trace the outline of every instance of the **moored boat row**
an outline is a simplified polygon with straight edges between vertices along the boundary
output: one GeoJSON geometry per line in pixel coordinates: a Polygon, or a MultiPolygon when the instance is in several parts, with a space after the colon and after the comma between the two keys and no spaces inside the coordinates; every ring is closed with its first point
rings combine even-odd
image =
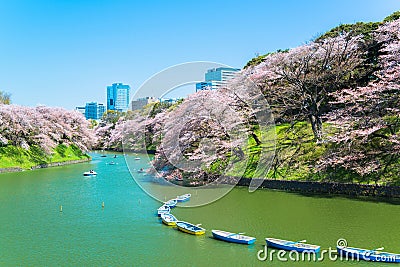
{"type": "Polygon", "coordinates": [[[200,227],[200,224],[196,225],[184,221],[180,221],[173,215],[170,212],[172,208],[176,207],[177,203],[180,202],[184,202],[189,200],[191,196],[191,194],[183,194],[185,195],[178,196],[174,199],[168,200],[168,201],[164,203],[164,205],[159,208],[157,212],[159,216],[160,216],[163,223],[168,226],[176,226],[178,230],[179,230],[186,233],[196,235],[201,235],[205,234],[206,229],[200,227]]]}
{"type": "MultiPolygon", "coordinates": [[[[178,202],[178,198],[181,199],[185,197],[181,196],[178,196],[177,198],[169,200],[162,205],[157,211],[158,216],[160,216],[163,223],[168,226],[176,226],[176,224],[178,221],[176,217],[170,213],[172,208],[176,207],[176,206],[178,202]]],[[[190,198],[190,194],[187,194],[189,197],[190,198]]]]}
{"type": "MultiPolygon", "coordinates": [[[[182,232],[194,235],[203,235],[206,233],[206,229],[199,224],[196,225],[188,222],[178,220],[175,216],[170,213],[171,209],[175,207],[180,202],[184,202],[189,200],[191,196],[190,194],[186,194],[173,199],[166,202],[158,209],[158,213],[163,223],[169,226],[176,226],[177,229],[182,232]]],[[[376,262],[400,263],[400,254],[389,253],[381,251],[385,248],[380,248],[372,250],[356,248],[337,245],[337,251],[339,255],[348,259],[362,260],[376,262]]],[[[308,244],[306,240],[294,241],[280,239],[270,237],[265,238],[266,246],[282,250],[301,252],[318,254],[322,248],[318,245],[308,244]]],[[[255,237],[248,236],[243,233],[238,233],[219,230],[212,230],[212,235],[214,239],[221,240],[226,242],[251,245],[255,243],[256,239],[255,237]]]]}

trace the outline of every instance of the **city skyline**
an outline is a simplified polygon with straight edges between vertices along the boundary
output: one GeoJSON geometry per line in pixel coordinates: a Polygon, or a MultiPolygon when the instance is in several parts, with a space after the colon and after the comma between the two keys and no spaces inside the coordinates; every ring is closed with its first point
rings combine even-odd
{"type": "Polygon", "coordinates": [[[128,110],[130,103],[131,96],[130,93],[131,88],[130,85],[125,84],[121,83],[114,83],[110,86],[107,86],[107,110],[113,110],[121,112],[124,112],[128,110]]]}
{"type": "MultiPolygon", "coordinates": [[[[0,30],[0,38],[8,41],[0,42],[0,90],[11,93],[13,103],[20,105],[34,106],[41,104],[48,106],[60,106],[71,110],[81,102],[104,102],[105,94],[104,89],[107,85],[117,82],[128,84],[136,90],[150,77],[161,70],[177,64],[194,61],[212,61],[239,68],[256,55],[297,46],[338,25],[360,21],[379,21],[400,8],[400,2],[392,0],[379,1],[343,1],[257,1],[249,2],[229,1],[214,2],[208,1],[183,3],[179,2],[159,2],[155,3],[122,1],[88,1],[83,3],[78,1],[32,1],[4,1],[0,3],[0,21],[3,26],[0,30]],[[198,12],[211,5],[214,7],[207,12],[207,19],[198,19],[198,12]],[[219,31],[212,31],[217,24],[219,31]]],[[[134,89],[130,99],[134,98],[134,89]]]]}
{"type": "Polygon", "coordinates": [[[121,112],[125,112],[129,109],[130,105],[130,92],[131,88],[130,85],[125,84],[117,82],[109,86],[106,86],[106,98],[101,101],[85,101],[85,106],[80,106],[76,105],[75,110],[83,114],[86,119],[91,119],[98,120],[102,118],[103,114],[107,111],[112,110],[121,112]]]}
{"type": "Polygon", "coordinates": [[[204,76],[204,81],[202,81],[198,83],[196,83],[196,92],[203,90],[216,90],[227,83],[227,81],[235,77],[235,74],[240,71],[240,69],[223,67],[219,67],[219,68],[208,69],[204,76]]]}

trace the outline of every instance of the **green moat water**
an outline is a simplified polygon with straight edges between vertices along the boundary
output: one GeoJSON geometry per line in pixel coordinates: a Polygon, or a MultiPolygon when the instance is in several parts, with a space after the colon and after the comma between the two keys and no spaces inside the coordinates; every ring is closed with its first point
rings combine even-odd
{"type": "MultiPolygon", "coordinates": [[[[236,188],[219,200],[208,205],[193,208],[177,207],[172,212],[179,219],[202,225],[207,231],[205,236],[191,236],[161,224],[154,211],[162,204],[146,194],[131,177],[122,154],[114,159],[110,153],[104,158],[93,152],[93,160],[88,163],[18,173],[0,174],[0,266],[137,266],[337,266],[388,266],[384,264],[363,262],[332,262],[327,258],[322,262],[281,262],[277,260],[261,262],[257,258],[257,253],[265,244],[264,237],[273,237],[292,240],[307,239],[308,243],[321,245],[321,249],[335,248],[337,238],[346,238],[350,246],[369,248],[385,247],[386,251],[400,253],[400,205],[383,202],[347,199],[343,197],[311,196],[262,189],[250,194],[246,188],[236,188]],[[212,229],[242,232],[257,238],[256,244],[249,246],[233,244],[215,240],[210,236],[212,229]],[[96,177],[84,177],[82,173],[92,168],[100,174],[96,177]],[[117,165],[108,165],[113,160],[117,165]]],[[[137,169],[148,166],[144,158],[135,162],[137,169]]],[[[156,190],[163,190],[162,186],[150,184],[156,190]]]]}

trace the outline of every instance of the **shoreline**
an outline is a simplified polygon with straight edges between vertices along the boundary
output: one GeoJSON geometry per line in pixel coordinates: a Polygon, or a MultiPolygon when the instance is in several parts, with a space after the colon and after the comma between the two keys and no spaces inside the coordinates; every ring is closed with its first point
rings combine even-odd
{"type": "MultiPolygon", "coordinates": [[[[391,198],[400,199],[400,186],[391,186],[368,184],[345,183],[316,181],[306,181],[284,180],[248,178],[224,177],[220,181],[221,184],[233,184],[237,187],[249,187],[251,180],[258,180],[262,182],[259,188],[306,194],[335,195],[340,195],[354,197],[369,197],[391,199],[391,198]]],[[[74,160],[62,162],[56,162],[41,164],[34,166],[29,169],[24,169],[20,167],[0,168],[0,174],[26,171],[54,167],[69,165],[92,161],[92,157],[86,159],[74,160]]],[[[108,152],[112,152],[112,150],[104,150],[108,152]]],[[[148,154],[151,151],[147,151],[148,154]]]]}
{"type": "MultiPolygon", "coordinates": [[[[281,180],[265,179],[256,179],[263,181],[259,188],[266,189],[271,189],[292,192],[307,194],[337,195],[342,195],[354,197],[367,197],[384,198],[388,199],[393,198],[400,199],[400,186],[388,186],[378,185],[362,184],[348,183],[326,182],[304,181],[281,180]]],[[[241,178],[235,185],[239,187],[248,187],[252,179],[246,178],[241,178]]],[[[228,181],[233,178],[227,177],[228,181]]],[[[225,180],[224,182],[228,183],[230,182],[225,180]]],[[[238,179],[232,179],[236,181],[238,179]]]]}
{"type": "MultiPolygon", "coordinates": [[[[400,199],[400,186],[392,186],[369,184],[346,183],[319,181],[307,181],[285,180],[246,178],[228,177],[224,177],[220,183],[234,185],[238,187],[249,187],[251,180],[262,180],[262,183],[259,188],[306,194],[336,195],[340,195],[352,197],[367,197],[391,199],[391,198],[400,199]]],[[[143,151],[127,150],[127,152],[152,154],[156,152],[151,150],[143,151]]],[[[109,152],[117,150],[104,150],[109,152]]]]}
{"type": "Polygon", "coordinates": [[[62,162],[56,162],[41,164],[34,166],[33,166],[29,169],[24,169],[20,167],[0,168],[0,174],[7,173],[21,172],[25,171],[29,171],[46,168],[62,166],[76,164],[81,163],[88,162],[92,160],[91,158],[87,158],[87,159],[74,160],[62,162]]]}
{"type": "Polygon", "coordinates": [[[144,150],[126,149],[98,149],[100,148],[92,150],[93,151],[98,152],[100,153],[104,151],[104,152],[108,152],[113,153],[113,152],[122,153],[126,152],[133,153],[145,154],[149,154],[153,155],[156,154],[156,150],[144,150]]]}

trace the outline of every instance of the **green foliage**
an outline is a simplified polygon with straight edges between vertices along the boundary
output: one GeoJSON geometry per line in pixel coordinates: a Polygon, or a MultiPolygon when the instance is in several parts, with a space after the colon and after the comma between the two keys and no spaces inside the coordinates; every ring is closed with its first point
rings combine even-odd
{"type": "Polygon", "coordinates": [[[356,22],[358,23],[350,24],[342,24],[332,29],[316,39],[317,42],[330,37],[335,37],[345,33],[350,33],[351,36],[362,35],[363,35],[365,40],[371,40],[372,38],[372,32],[378,28],[381,23],[382,22],[356,22]]]}
{"type": "MultiPolygon", "coordinates": [[[[276,153],[271,168],[266,177],[260,177],[256,172],[258,164],[263,164],[260,160],[261,148],[250,134],[247,147],[245,151],[248,161],[244,164],[238,161],[236,169],[227,175],[238,176],[244,172],[243,177],[248,178],[263,178],[291,180],[325,181],[323,180],[338,182],[363,183],[367,184],[374,183],[383,184],[400,185],[400,180],[397,175],[400,171],[400,158],[394,154],[379,158],[385,167],[381,172],[363,176],[342,167],[331,168],[321,172],[316,169],[318,162],[330,149],[331,143],[315,143],[313,140],[313,134],[308,122],[297,122],[293,124],[286,123],[275,126],[276,136],[276,153]]],[[[388,127],[376,133],[378,135],[383,135],[387,136],[400,131],[400,121],[398,117],[394,116],[385,118],[388,127]]],[[[223,169],[225,163],[219,160],[213,163],[210,169],[210,173],[214,173],[218,170],[223,169]]],[[[332,135],[338,130],[329,124],[324,124],[324,127],[326,136],[332,135]]],[[[377,140],[371,140],[369,146],[385,146],[382,142],[382,138],[374,138],[377,140]]],[[[372,147],[365,147],[366,151],[372,150],[372,147]]],[[[260,137],[260,132],[256,134],[260,137]]]]}
{"type": "Polygon", "coordinates": [[[271,178],[298,180],[312,179],[312,166],[314,166],[319,158],[325,152],[325,145],[320,143],[315,143],[313,133],[309,122],[295,122],[291,124],[285,123],[276,126],[277,139],[276,140],[276,156],[269,174],[267,175],[271,178]]]}
{"type": "Polygon", "coordinates": [[[384,23],[389,22],[396,20],[400,18],[400,11],[397,11],[388,16],[383,20],[384,23]]]}
{"type": "MultiPolygon", "coordinates": [[[[309,180],[320,179],[313,171],[312,167],[324,153],[326,149],[326,144],[315,144],[314,137],[310,125],[306,122],[298,122],[294,124],[281,124],[270,130],[276,132],[276,156],[272,163],[271,168],[266,177],[261,177],[261,173],[257,173],[257,168],[260,163],[262,165],[266,163],[260,162],[262,147],[256,141],[252,135],[249,136],[248,143],[244,151],[248,159],[247,163],[243,163],[238,160],[236,168],[227,175],[237,176],[243,173],[243,177],[248,178],[265,178],[295,180],[309,180]]],[[[211,172],[217,169],[222,169],[224,166],[221,161],[215,161],[211,168],[211,172]]],[[[254,133],[260,138],[261,134],[258,129],[254,133]]],[[[262,135],[270,136],[269,132],[262,135]]]]}
{"type": "Polygon", "coordinates": [[[154,102],[156,103],[151,103],[145,106],[145,107],[147,106],[152,109],[151,110],[149,116],[153,118],[158,114],[165,111],[166,110],[170,108],[174,107],[173,109],[181,103],[182,102],[177,103],[179,102],[173,104],[168,102],[154,102]]]}
{"type": "Polygon", "coordinates": [[[120,118],[125,115],[125,113],[113,110],[107,110],[103,115],[102,120],[106,122],[107,123],[111,123],[116,124],[119,119],[120,118]]]}
{"type": "Polygon", "coordinates": [[[29,157],[31,162],[35,163],[37,165],[42,164],[46,164],[49,158],[47,154],[39,146],[33,145],[29,148],[28,155],[29,157]]]}
{"type": "Polygon", "coordinates": [[[223,174],[229,162],[229,157],[225,158],[227,159],[221,160],[223,159],[218,159],[212,163],[207,171],[212,174],[223,174]]]}
{"type": "Polygon", "coordinates": [[[279,49],[275,52],[270,52],[266,54],[262,55],[258,55],[257,57],[253,58],[248,62],[246,64],[244,67],[244,69],[249,68],[247,67],[255,66],[261,63],[268,55],[276,53],[284,52],[288,52],[290,50],[288,49],[279,49]]]}
{"type": "Polygon", "coordinates": [[[2,147],[0,147],[0,168],[4,168],[19,167],[23,169],[29,169],[32,167],[42,164],[46,164],[58,162],[64,162],[76,160],[86,159],[90,158],[88,155],[83,153],[77,146],[73,145],[67,146],[64,144],[59,144],[50,155],[47,155],[44,150],[37,146],[30,146],[29,150],[26,150],[20,147],[10,145],[2,147]]]}
{"type": "MultiPolygon", "coordinates": [[[[77,145],[73,144],[72,143],[69,147],[69,148],[73,154],[74,155],[80,158],[89,158],[89,156],[87,154],[83,153],[83,152],[77,145]]],[[[68,157],[68,154],[67,155],[68,157]]]]}
{"type": "Polygon", "coordinates": [[[172,104],[168,109],[168,111],[172,111],[176,109],[184,100],[183,98],[180,99],[175,102],[177,103],[172,104]]]}
{"type": "Polygon", "coordinates": [[[90,122],[90,127],[89,125],[90,129],[93,129],[98,126],[98,122],[95,120],[91,119],[89,120],[90,122]]]}
{"type": "Polygon", "coordinates": [[[259,55],[253,58],[249,61],[248,61],[244,67],[245,68],[252,67],[250,66],[255,66],[261,63],[268,54],[264,54],[266,55],[259,55]]]}

